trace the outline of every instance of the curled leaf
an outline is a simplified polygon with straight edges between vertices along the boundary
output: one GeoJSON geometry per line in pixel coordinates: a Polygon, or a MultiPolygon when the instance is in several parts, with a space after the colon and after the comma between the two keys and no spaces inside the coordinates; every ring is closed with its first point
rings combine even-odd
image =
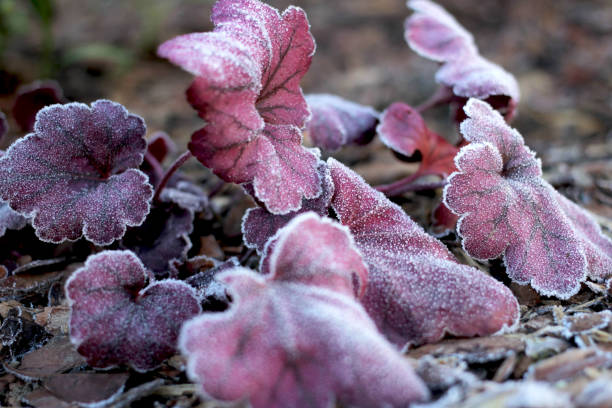
{"type": "MultiPolygon", "coordinates": [[[[461,107],[469,97],[482,99],[494,104],[507,118],[511,118],[514,114],[516,106],[520,98],[520,92],[515,78],[501,67],[480,56],[471,34],[457,22],[453,16],[440,6],[428,0],[410,0],[407,5],[416,12],[405,22],[405,38],[411,48],[423,57],[442,63],[441,67],[436,74],[436,81],[451,89],[454,95],[458,97],[456,101],[461,107]]],[[[461,114],[461,108],[456,111],[461,114]]],[[[460,115],[457,119],[461,120],[460,115]]]]}
{"type": "Polygon", "coordinates": [[[34,128],[37,113],[43,108],[50,105],[65,103],[66,101],[63,95],[63,91],[58,83],[52,80],[45,80],[43,81],[36,81],[30,84],[23,86],[18,89],[16,98],[12,109],[12,113],[15,120],[24,132],[31,132],[34,128]]]}
{"type": "Polygon", "coordinates": [[[131,251],[103,251],[88,258],[85,266],[75,271],[66,284],[66,294],[71,307],[70,330],[71,341],[92,367],[106,368],[126,364],[141,372],[150,370],[175,353],[178,334],[183,322],[199,313],[201,309],[193,288],[182,282],[170,279],[155,282],[145,287],[147,274],[141,261],[131,251]]]}
{"type": "Polygon", "coordinates": [[[194,133],[188,147],[196,157],[225,181],[239,183],[252,182],[256,196],[270,212],[282,214],[299,209],[302,199],[316,198],[321,192],[320,181],[316,169],[318,160],[317,153],[302,147],[301,129],[309,116],[308,107],[298,83],[309,68],[314,50],[314,43],[304,11],[290,6],[282,15],[274,8],[256,0],[218,0],[213,9],[211,18],[215,26],[214,32],[187,34],[168,41],[159,47],[158,54],[197,76],[187,93],[188,100],[208,125],[194,133]]]}
{"type": "MultiPolygon", "coordinates": [[[[320,196],[314,199],[304,199],[300,210],[281,215],[273,214],[262,208],[252,208],[248,210],[243,217],[242,226],[243,239],[246,246],[257,249],[258,253],[263,253],[265,245],[271,237],[275,235],[278,230],[284,226],[292,219],[298,215],[311,210],[321,216],[327,215],[333,193],[333,184],[327,166],[324,162],[320,162],[318,170],[322,181],[322,192],[320,196]]],[[[251,188],[247,185],[246,189],[249,193],[251,188]]]]}
{"type": "Polygon", "coordinates": [[[332,406],[336,400],[349,406],[406,406],[413,401],[425,399],[429,393],[407,361],[378,333],[374,324],[354,298],[355,282],[363,286],[366,270],[348,232],[337,224],[310,213],[300,215],[279,231],[277,243],[270,255],[271,272],[264,276],[243,268],[235,268],[220,275],[219,280],[227,285],[233,301],[229,309],[222,313],[204,314],[186,323],[181,331],[180,348],[188,360],[187,371],[189,376],[200,385],[202,394],[224,401],[248,400],[253,407],[273,407],[332,406]]]}
{"type": "Polygon", "coordinates": [[[311,94],[306,96],[306,100],[312,112],[312,116],[306,126],[310,139],[314,145],[326,151],[335,151],[347,144],[366,144],[370,142],[376,133],[376,126],[378,122],[378,112],[369,106],[361,105],[330,94],[311,94]]]}
{"type": "Polygon", "coordinates": [[[341,223],[350,229],[369,269],[368,285],[362,303],[381,331],[393,342],[400,346],[436,342],[448,333],[460,336],[484,336],[512,328],[517,324],[519,316],[518,303],[509,289],[494,279],[473,268],[458,263],[442,243],[426,233],[399,207],[390,201],[381,193],[373,189],[358,175],[332,158],[328,160],[335,189],[332,205],[341,223]]]}
{"type": "Polygon", "coordinates": [[[454,157],[459,149],[451,144],[438,134],[428,129],[423,119],[417,110],[404,103],[395,102],[383,112],[377,131],[383,143],[394,151],[403,156],[410,157],[419,152],[421,156],[421,160],[419,168],[413,178],[427,175],[438,175],[444,178],[455,170],[454,157]]]}
{"type": "Polygon", "coordinates": [[[565,299],[576,293],[587,274],[596,279],[601,279],[612,274],[612,240],[603,235],[598,225],[587,212],[560,195],[542,177],[540,162],[525,144],[521,135],[505,123],[501,115],[484,102],[472,98],[463,109],[469,118],[461,124],[461,133],[471,144],[462,148],[456,159],[458,171],[451,176],[444,192],[444,201],[448,208],[459,216],[458,231],[463,240],[464,249],[475,258],[490,259],[502,256],[511,279],[521,284],[529,283],[540,293],[565,299]]]}
{"type": "Polygon", "coordinates": [[[98,245],[107,245],[125,234],[126,226],[141,225],[149,211],[149,202],[153,194],[152,187],[147,181],[147,176],[136,168],[142,161],[146,143],[144,139],[145,125],[141,118],[128,112],[122,105],[106,100],[100,100],[93,103],[91,107],[78,103],[50,106],[39,112],[33,133],[13,144],[0,161],[0,198],[8,202],[11,208],[25,216],[33,217],[32,223],[38,237],[44,241],[57,243],[67,240],[76,240],[82,236],[98,245]]]}

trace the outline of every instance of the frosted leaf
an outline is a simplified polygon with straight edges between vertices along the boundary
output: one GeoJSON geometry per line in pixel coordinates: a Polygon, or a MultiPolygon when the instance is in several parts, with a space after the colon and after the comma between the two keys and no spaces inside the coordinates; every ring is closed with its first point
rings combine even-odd
{"type": "Polygon", "coordinates": [[[188,147],[196,157],[225,181],[239,183],[252,182],[258,199],[273,213],[282,214],[299,209],[303,198],[315,198],[321,193],[320,180],[316,171],[318,158],[316,153],[302,146],[301,130],[310,114],[300,87],[299,82],[310,66],[314,45],[305,13],[300,8],[290,7],[281,15],[274,8],[255,0],[218,0],[213,9],[211,18],[215,26],[214,32],[187,34],[168,41],[159,47],[158,54],[197,76],[187,93],[188,100],[208,125],[194,133],[188,147]]]}
{"type": "Polygon", "coordinates": [[[203,213],[204,218],[209,219],[213,216],[208,196],[200,187],[193,183],[185,180],[175,182],[171,187],[165,187],[161,194],[161,200],[174,203],[183,209],[188,210],[193,213],[203,213]]]}
{"type": "Polygon", "coordinates": [[[189,235],[193,230],[194,213],[175,204],[162,202],[153,207],[142,226],[129,230],[121,240],[121,247],[133,251],[153,274],[158,279],[177,276],[176,264],[186,260],[188,252],[192,245],[189,235]]]}
{"type": "Polygon", "coordinates": [[[93,103],[91,107],[78,103],[46,107],[38,114],[34,132],[14,143],[0,160],[0,198],[8,202],[11,208],[25,216],[33,218],[32,224],[40,240],[57,243],[67,240],[76,240],[82,236],[98,245],[107,245],[125,234],[126,226],[141,225],[149,211],[149,201],[154,193],[146,175],[136,168],[142,161],[145,145],[145,125],[140,117],[128,113],[124,106],[110,101],[100,100],[93,103]]]}
{"type": "Polygon", "coordinates": [[[17,123],[24,132],[29,132],[33,131],[37,113],[44,107],[55,104],[60,104],[66,102],[61,87],[56,81],[50,80],[36,81],[28,85],[22,86],[18,89],[15,101],[12,110],[12,115],[17,123]]]}
{"type": "Polygon", "coordinates": [[[602,329],[608,326],[608,325],[612,319],[612,311],[608,310],[605,310],[600,312],[582,313],[577,313],[573,315],[568,315],[564,316],[561,322],[562,326],[564,327],[563,334],[566,338],[570,338],[575,335],[583,334],[587,334],[595,330],[602,329]]]}
{"type": "MultiPolygon", "coordinates": [[[[319,162],[318,170],[322,181],[322,192],[320,196],[314,199],[304,199],[300,210],[295,211],[282,215],[273,214],[262,208],[254,208],[247,210],[243,218],[242,225],[243,240],[248,247],[256,249],[261,254],[268,240],[275,235],[278,230],[284,226],[292,219],[298,215],[311,210],[321,216],[327,215],[333,193],[333,184],[327,166],[324,162],[319,162]]],[[[245,190],[252,195],[252,188],[245,184],[245,190]]]]}
{"type": "Polygon", "coordinates": [[[14,230],[18,230],[23,228],[27,223],[28,219],[10,208],[7,203],[0,202],[0,237],[4,235],[7,229],[14,230]]]}
{"type": "Polygon", "coordinates": [[[384,340],[367,314],[354,298],[351,275],[356,268],[365,269],[347,231],[336,223],[310,213],[300,215],[279,231],[277,244],[271,253],[272,272],[265,276],[240,267],[230,269],[217,278],[227,286],[233,301],[229,309],[222,313],[200,315],[186,323],[182,329],[179,342],[181,351],[187,358],[187,373],[205,395],[223,401],[248,400],[253,407],[273,407],[331,406],[337,401],[343,405],[366,407],[374,406],[405,407],[414,401],[426,399],[429,392],[414,372],[409,362],[384,340]],[[318,244],[320,238],[330,246],[318,244]]]}
{"type": "Polygon", "coordinates": [[[472,99],[464,107],[469,119],[462,123],[461,131],[470,144],[461,150],[456,159],[458,171],[451,176],[444,192],[444,201],[449,209],[460,216],[457,228],[466,251],[475,258],[490,259],[503,255],[509,277],[520,284],[529,283],[540,293],[565,299],[576,293],[587,274],[598,280],[612,273],[612,241],[604,235],[586,211],[564,198],[542,179],[540,162],[526,145],[520,134],[505,123],[501,115],[484,102],[472,99]]]}
{"type": "Polygon", "coordinates": [[[384,334],[397,345],[415,345],[437,341],[443,337],[445,332],[460,336],[487,335],[513,328],[517,324],[519,316],[518,304],[510,290],[497,281],[474,268],[459,264],[442,243],[426,233],[399,207],[391,202],[381,193],[373,189],[358,175],[332,158],[328,162],[335,188],[332,206],[342,223],[350,229],[369,269],[368,285],[362,303],[384,334]]]}
{"type": "Polygon", "coordinates": [[[204,257],[215,266],[191,276],[184,281],[194,287],[198,296],[201,301],[204,311],[221,311],[227,309],[230,303],[230,300],[227,294],[227,289],[225,284],[217,280],[217,276],[223,272],[234,268],[240,266],[238,259],[234,257],[230,258],[226,261],[220,262],[212,258],[204,257]]]}
{"type": "Polygon", "coordinates": [[[155,368],[164,360],[175,353],[179,331],[184,321],[198,314],[201,310],[193,288],[182,282],[175,280],[164,280],[155,282],[145,287],[146,273],[143,264],[131,251],[103,251],[88,258],[84,266],[73,273],[66,283],[66,294],[71,308],[70,327],[70,337],[78,352],[86,358],[88,364],[93,367],[106,368],[126,364],[141,372],[155,368]]]}
{"type": "Polygon", "coordinates": [[[431,175],[439,175],[444,178],[456,169],[453,161],[458,149],[436,133],[428,129],[421,115],[412,107],[404,103],[395,102],[383,112],[380,125],[376,129],[383,143],[394,151],[406,157],[413,156],[418,150],[422,158],[416,175],[420,176],[431,175]]]}
{"type": "MultiPolygon", "coordinates": [[[[441,67],[436,74],[436,81],[451,89],[457,98],[454,102],[462,106],[468,98],[473,97],[485,100],[493,104],[509,119],[513,117],[516,106],[520,98],[520,93],[516,79],[501,67],[480,56],[471,34],[464,29],[448,12],[438,5],[428,0],[410,0],[407,5],[416,12],[406,20],[405,29],[405,38],[411,48],[423,57],[442,63],[441,67]]],[[[464,118],[458,116],[459,121],[464,118]]]]}
{"type": "Polygon", "coordinates": [[[311,94],[306,96],[306,100],[312,112],[312,116],[306,127],[312,143],[323,150],[330,151],[335,151],[348,144],[368,144],[375,135],[379,113],[371,107],[346,100],[335,95],[325,94],[311,94]]]}

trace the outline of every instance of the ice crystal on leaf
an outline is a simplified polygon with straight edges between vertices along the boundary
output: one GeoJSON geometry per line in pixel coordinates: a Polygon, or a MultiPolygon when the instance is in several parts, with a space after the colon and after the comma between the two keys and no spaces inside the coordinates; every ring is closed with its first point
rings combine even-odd
{"type": "Polygon", "coordinates": [[[445,332],[460,336],[490,335],[516,325],[519,316],[518,303],[508,288],[497,281],[474,268],[459,264],[442,243],[426,233],[399,207],[371,187],[358,175],[331,157],[328,161],[335,189],[332,205],[341,223],[350,229],[369,269],[368,285],[361,301],[382,332],[393,342],[401,346],[434,342],[442,338],[445,332]]]}
{"type": "Polygon", "coordinates": [[[142,161],[146,144],[144,139],[145,125],[140,117],[128,113],[124,106],[110,101],[100,100],[93,103],[91,107],[78,103],[46,107],[38,113],[33,133],[14,143],[0,160],[0,198],[8,202],[11,208],[24,215],[33,217],[32,224],[40,240],[57,243],[67,240],[75,240],[83,236],[97,245],[106,245],[121,237],[125,233],[126,225],[133,226],[142,224],[149,210],[149,202],[153,192],[145,174],[136,169],[142,161]]]}
{"type": "MultiPolygon", "coordinates": [[[[460,106],[470,97],[487,100],[502,112],[508,118],[512,117],[520,97],[518,85],[514,77],[502,68],[479,55],[478,50],[471,34],[467,31],[444,9],[438,5],[428,0],[410,0],[407,5],[416,12],[406,20],[405,29],[405,38],[411,48],[423,57],[442,63],[441,67],[436,74],[436,81],[449,88],[459,98],[460,106]]],[[[462,120],[461,109],[457,109],[458,119],[462,120]]]]}
{"type": "Polygon", "coordinates": [[[465,139],[472,143],[462,149],[456,158],[458,172],[452,174],[444,192],[444,200],[449,209],[460,216],[457,230],[462,237],[465,250],[473,257],[481,259],[492,259],[503,255],[509,277],[520,284],[530,284],[542,294],[566,298],[577,292],[587,274],[599,280],[612,273],[612,240],[603,235],[600,228],[588,213],[556,192],[553,187],[542,178],[541,165],[518,132],[507,125],[501,115],[484,102],[472,98],[463,109],[469,118],[461,124],[461,131],[465,139]]]}
{"type": "Polygon", "coordinates": [[[311,94],[306,96],[306,100],[312,112],[312,116],[306,126],[310,139],[314,145],[326,151],[335,151],[348,144],[368,144],[374,136],[379,115],[377,111],[370,107],[346,100],[335,95],[323,94],[311,94]]]}
{"type": "Polygon", "coordinates": [[[317,153],[302,146],[302,129],[309,116],[309,110],[298,82],[309,68],[315,46],[304,11],[290,6],[282,15],[274,8],[255,0],[219,0],[213,8],[211,18],[215,26],[214,32],[187,34],[168,41],[159,47],[158,54],[194,74],[196,78],[187,92],[188,100],[207,123],[205,127],[193,134],[189,148],[196,157],[225,181],[240,183],[252,182],[257,197],[270,212],[282,214],[299,209],[303,198],[315,198],[320,194],[321,188],[317,170],[317,153]]]}
{"type": "Polygon", "coordinates": [[[427,398],[428,392],[407,361],[379,334],[374,324],[353,296],[365,282],[366,270],[346,228],[308,212],[298,216],[278,233],[276,243],[270,254],[270,272],[264,276],[240,267],[222,273],[217,278],[227,285],[233,301],[229,309],[222,313],[200,315],[183,326],[179,342],[181,350],[188,359],[188,375],[200,385],[203,393],[213,398],[226,401],[249,400],[253,407],[332,407],[335,400],[348,406],[407,406],[410,402],[427,398]]]}
{"type": "MultiPolygon", "coordinates": [[[[322,216],[327,215],[333,193],[333,185],[326,163],[321,161],[318,168],[322,181],[322,192],[320,196],[314,199],[304,199],[300,210],[281,215],[273,214],[262,208],[254,208],[247,210],[243,218],[242,226],[243,238],[245,244],[249,247],[257,249],[258,253],[262,253],[267,242],[275,233],[297,215],[308,211],[312,211],[322,216]]],[[[249,186],[245,186],[248,193],[252,190],[249,186]]]]}
{"type": "Polygon", "coordinates": [[[444,178],[455,170],[454,157],[459,149],[451,144],[438,134],[428,129],[421,115],[412,107],[404,103],[395,102],[383,112],[377,131],[383,143],[401,156],[411,157],[418,151],[422,157],[419,168],[414,176],[438,175],[444,178]]]}
{"type": "Polygon", "coordinates": [[[147,275],[143,264],[131,251],[104,251],[88,258],[85,266],[74,272],[66,284],[66,293],[71,307],[70,328],[70,337],[78,352],[83,355],[92,367],[106,368],[126,364],[138,371],[145,371],[155,368],[164,360],[175,353],[179,331],[184,321],[198,314],[201,310],[193,288],[185,283],[175,280],[164,280],[155,282],[145,287],[147,275]]]}

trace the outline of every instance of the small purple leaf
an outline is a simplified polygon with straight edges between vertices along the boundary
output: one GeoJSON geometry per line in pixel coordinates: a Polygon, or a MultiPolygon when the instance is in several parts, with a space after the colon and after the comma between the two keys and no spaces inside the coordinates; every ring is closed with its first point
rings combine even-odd
{"type": "Polygon", "coordinates": [[[56,81],[48,80],[36,81],[30,84],[23,86],[18,89],[16,98],[12,109],[12,113],[15,120],[24,132],[31,132],[34,128],[35,121],[37,113],[44,107],[55,104],[61,104],[66,102],[61,87],[56,81]]]}
{"type": "Polygon", "coordinates": [[[158,54],[197,76],[187,93],[188,100],[208,124],[193,135],[188,149],[207,167],[225,181],[239,183],[253,182],[256,197],[273,213],[282,214],[299,209],[303,198],[315,198],[321,193],[320,180],[316,171],[318,159],[317,153],[303,147],[301,129],[310,115],[299,82],[310,66],[314,45],[305,13],[299,8],[289,7],[282,15],[274,8],[255,0],[218,0],[213,8],[211,19],[215,25],[214,32],[187,34],[168,41],[159,47],[158,54]]]}
{"type": "Polygon", "coordinates": [[[201,309],[193,288],[182,282],[175,280],[162,280],[145,287],[146,273],[142,262],[131,251],[104,251],[88,258],[85,266],[75,271],[66,284],[66,294],[71,307],[70,330],[71,341],[92,367],[106,368],[126,364],[141,372],[150,370],[175,353],[179,331],[183,322],[199,313],[201,309]]]}
{"type": "Polygon", "coordinates": [[[421,115],[412,107],[404,103],[396,102],[387,108],[383,113],[377,130],[383,143],[397,153],[409,157],[414,155],[417,151],[421,153],[422,160],[415,176],[438,175],[444,178],[455,170],[454,158],[459,149],[451,144],[438,134],[428,129],[421,115]]]}
{"type": "Polygon", "coordinates": [[[4,235],[7,229],[13,230],[17,230],[21,229],[27,225],[28,219],[10,208],[7,203],[0,202],[0,237],[4,235]]]}
{"type": "Polygon", "coordinates": [[[502,113],[509,119],[513,117],[516,106],[520,98],[520,92],[515,78],[501,67],[480,56],[471,34],[464,29],[447,11],[438,5],[428,0],[410,0],[407,5],[416,12],[405,22],[405,39],[413,50],[424,57],[437,61],[443,64],[436,74],[436,81],[450,88],[463,104],[467,98],[473,97],[494,102],[502,113]]]}
{"type": "Polygon", "coordinates": [[[213,216],[208,197],[206,193],[199,187],[193,183],[185,180],[180,180],[171,187],[165,187],[161,194],[161,199],[166,202],[170,202],[174,203],[183,209],[188,210],[195,214],[202,212],[205,218],[210,220],[213,216]]]}
{"type": "Polygon", "coordinates": [[[540,162],[525,144],[521,135],[506,124],[502,116],[486,103],[472,98],[463,109],[469,118],[461,124],[461,132],[470,145],[463,147],[456,159],[458,171],[451,176],[444,192],[445,203],[449,209],[460,216],[458,228],[465,250],[476,259],[492,259],[503,255],[509,277],[520,284],[530,283],[540,293],[565,299],[576,293],[587,274],[596,279],[602,279],[612,273],[612,240],[606,237],[587,212],[560,195],[542,177],[540,162]]]}
{"type": "MultiPolygon", "coordinates": [[[[321,216],[327,215],[333,193],[333,184],[327,166],[325,162],[320,162],[318,169],[322,182],[322,192],[319,197],[312,199],[304,199],[300,210],[281,215],[272,214],[263,208],[254,208],[247,210],[243,218],[242,227],[243,239],[246,246],[257,249],[258,253],[262,254],[267,241],[281,228],[286,225],[289,221],[298,215],[311,210],[321,216]]],[[[250,194],[252,189],[249,185],[245,185],[245,188],[250,194]]]]}
{"type": "Polygon", "coordinates": [[[175,204],[161,203],[152,208],[144,223],[139,227],[129,230],[121,240],[121,247],[133,251],[142,261],[147,268],[152,271],[156,278],[175,277],[178,273],[175,265],[185,260],[188,252],[192,245],[189,235],[193,230],[194,212],[184,209],[175,204]]]}
{"type": "Polygon", "coordinates": [[[375,406],[402,407],[428,396],[427,388],[414,373],[409,362],[386,342],[353,295],[355,278],[367,272],[346,228],[308,212],[300,215],[279,231],[277,243],[270,255],[271,272],[264,276],[239,267],[221,274],[218,279],[227,285],[233,301],[228,311],[215,314],[204,314],[185,323],[179,341],[181,350],[188,360],[187,373],[200,386],[203,394],[224,401],[248,400],[253,407],[273,407],[331,406],[337,401],[344,405],[364,407],[375,406]]]}
{"type": "Polygon", "coordinates": [[[176,145],[167,133],[162,131],[158,131],[149,137],[147,144],[147,152],[151,154],[159,163],[162,163],[167,156],[172,153],[176,152],[176,145]]]}
{"type": "Polygon", "coordinates": [[[149,211],[149,202],[154,192],[145,174],[135,168],[141,163],[146,144],[144,139],[145,127],[142,118],[128,113],[124,106],[110,101],[100,100],[93,103],[91,108],[84,104],[73,103],[48,107],[38,113],[34,132],[14,143],[0,160],[0,198],[8,202],[12,209],[33,219],[32,224],[40,240],[57,243],[67,240],[76,240],[82,236],[98,245],[106,245],[121,237],[125,232],[126,226],[141,225],[149,211]]]}
{"type": "Polygon", "coordinates": [[[368,144],[375,135],[379,113],[371,107],[358,104],[330,94],[311,94],[306,96],[306,100],[312,112],[312,117],[307,123],[307,130],[312,143],[316,146],[327,151],[335,151],[348,144],[368,144]]]}
{"type": "Polygon", "coordinates": [[[223,272],[240,266],[238,259],[234,257],[230,258],[226,261],[220,262],[212,258],[201,256],[211,263],[215,265],[211,268],[200,272],[186,279],[185,282],[194,287],[198,296],[201,299],[203,311],[221,311],[226,310],[230,303],[230,300],[227,294],[227,288],[225,284],[217,280],[217,276],[223,272]]]}
{"type": "Polygon", "coordinates": [[[342,224],[350,229],[369,269],[368,285],[362,303],[379,328],[391,341],[400,346],[436,342],[444,336],[445,332],[460,336],[487,335],[513,328],[517,324],[519,316],[518,304],[510,290],[497,281],[474,268],[458,264],[448,250],[442,243],[426,233],[399,207],[391,202],[381,193],[373,189],[358,175],[332,158],[327,161],[335,187],[332,205],[342,224]]]}

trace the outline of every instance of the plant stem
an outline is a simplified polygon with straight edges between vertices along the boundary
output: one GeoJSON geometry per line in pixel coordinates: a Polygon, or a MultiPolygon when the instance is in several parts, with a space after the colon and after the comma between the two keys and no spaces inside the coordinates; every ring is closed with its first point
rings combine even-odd
{"type": "Polygon", "coordinates": [[[167,184],[173,174],[188,160],[193,157],[192,153],[188,150],[179,156],[174,162],[168,169],[157,187],[153,200],[155,202],[159,202],[160,195],[163,190],[167,184]]]}
{"type": "Polygon", "coordinates": [[[430,109],[443,104],[449,103],[453,99],[453,94],[450,88],[445,86],[440,86],[428,99],[421,104],[416,107],[416,109],[420,114],[430,109]]]}
{"type": "Polygon", "coordinates": [[[150,166],[156,177],[159,183],[163,177],[164,176],[164,172],[162,167],[158,160],[148,151],[145,154],[145,159],[146,163],[150,166]]]}
{"type": "Polygon", "coordinates": [[[416,173],[392,183],[383,185],[375,186],[376,190],[380,191],[389,197],[398,196],[407,192],[415,191],[432,190],[445,186],[447,183],[446,179],[437,182],[427,183],[414,183],[418,179],[426,174],[416,173]]]}

